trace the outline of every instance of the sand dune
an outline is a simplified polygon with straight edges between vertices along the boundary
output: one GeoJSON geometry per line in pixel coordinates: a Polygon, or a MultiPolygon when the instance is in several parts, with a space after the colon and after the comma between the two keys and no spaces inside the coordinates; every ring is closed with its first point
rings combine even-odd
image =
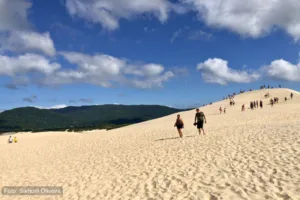
{"type": "Polygon", "coordinates": [[[277,199],[288,200],[300,200],[300,92],[284,89],[271,89],[244,93],[235,97],[236,105],[230,108],[228,100],[218,102],[201,109],[205,112],[208,122],[205,126],[208,136],[199,136],[193,124],[195,110],[180,113],[185,123],[184,138],[180,139],[173,125],[177,114],[110,131],[94,131],[83,134],[62,132],[57,133],[16,134],[19,139],[19,144],[7,144],[7,136],[0,136],[0,187],[7,186],[64,186],[64,196],[8,196],[0,195],[1,200],[11,199],[15,200],[22,199],[93,199],[97,200],[108,199],[179,199],[236,200],[240,199],[251,200],[277,199]],[[241,105],[246,103],[247,108],[251,100],[264,100],[264,108],[254,110],[246,109],[246,112],[241,112],[241,105]],[[269,99],[264,99],[264,94],[269,91],[271,97],[279,97],[280,103],[272,107],[268,105],[269,99]],[[219,106],[227,106],[227,115],[217,113],[219,106]],[[289,95],[291,91],[295,94],[293,100],[284,101],[284,97],[289,95]]]}

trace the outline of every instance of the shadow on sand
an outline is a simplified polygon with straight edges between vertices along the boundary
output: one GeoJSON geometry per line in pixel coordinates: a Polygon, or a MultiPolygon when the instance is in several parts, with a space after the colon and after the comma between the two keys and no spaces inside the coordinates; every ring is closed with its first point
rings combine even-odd
{"type": "MultiPolygon", "coordinates": [[[[154,141],[160,141],[169,140],[180,139],[180,137],[174,137],[170,138],[164,138],[156,140],[154,141]]],[[[190,136],[183,136],[184,139],[185,137],[188,138],[192,137],[196,137],[198,135],[194,135],[190,136]]]]}
{"type": "Polygon", "coordinates": [[[180,137],[174,137],[170,138],[166,138],[155,140],[156,141],[162,141],[167,140],[180,139],[180,137]]]}
{"type": "Polygon", "coordinates": [[[185,136],[188,137],[196,137],[198,135],[193,135],[191,136],[185,136]]]}

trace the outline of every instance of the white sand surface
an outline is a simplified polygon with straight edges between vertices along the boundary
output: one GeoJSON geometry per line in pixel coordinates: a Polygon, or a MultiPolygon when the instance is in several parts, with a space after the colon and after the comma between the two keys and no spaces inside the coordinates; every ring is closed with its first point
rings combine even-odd
{"type": "Polygon", "coordinates": [[[289,95],[292,90],[284,89],[271,89],[244,93],[235,97],[236,106],[229,107],[229,100],[218,102],[201,109],[206,115],[208,121],[205,125],[207,136],[199,135],[193,124],[195,110],[180,113],[185,123],[184,138],[180,139],[176,130],[173,126],[176,118],[176,114],[110,131],[95,131],[84,134],[63,132],[59,133],[30,133],[16,134],[19,140],[18,144],[7,144],[8,135],[0,136],[0,187],[7,186],[63,186],[64,192],[63,196],[5,196],[0,194],[0,200],[55,199],[92,199],[96,200],[113,199],[131,200],[138,199],[175,199],[232,200],[246,199],[262,200],[267,199],[300,200],[300,96],[299,92],[294,91],[294,99],[290,100],[289,95]],[[264,99],[264,94],[269,91],[271,97],[279,97],[280,103],[272,107],[268,105],[269,99],[264,99]],[[250,100],[264,100],[264,108],[248,109],[250,100]],[[219,114],[219,106],[224,104],[227,108],[227,114],[219,114]],[[247,111],[241,113],[241,106],[245,102],[247,111]],[[285,95],[289,100],[284,102],[285,95]]]}

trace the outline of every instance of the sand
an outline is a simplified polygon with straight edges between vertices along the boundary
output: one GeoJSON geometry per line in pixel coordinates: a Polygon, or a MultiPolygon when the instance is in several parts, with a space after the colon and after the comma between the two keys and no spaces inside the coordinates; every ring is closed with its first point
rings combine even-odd
{"type": "Polygon", "coordinates": [[[7,144],[8,135],[0,137],[0,187],[7,186],[62,186],[64,190],[63,196],[8,196],[0,195],[0,200],[37,199],[93,199],[97,200],[110,199],[179,199],[228,200],[249,199],[262,200],[267,199],[300,200],[300,94],[294,90],[294,99],[284,102],[284,97],[289,95],[292,90],[284,89],[272,89],[249,92],[235,97],[236,106],[229,107],[229,100],[218,102],[201,109],[206,115],[208,122],[205,126],[207,136],[199,136],[193,124],[195,110],[180,113],[185,123],[184,138],[180,139],[176,130],[173,126],[177,114],[110,131],[99,131],[87,132],[83,134],[62,132],[58,133],[25,133],[16,135],[19,139],[19,144],[7,144]],[[264,99],[264,108],[251,111],[249,107],[249,101],[264,99]],[[280,102],[273,107],[267,105],[270,100],[263,97],[268,90],[272,97],[277,96],[280,102]],[[220,115],[218,109],[221,104],[227,107],[227,114],[220,115]],[[241,112],[242,103],[246,103],[246,112],[241,112]]]}

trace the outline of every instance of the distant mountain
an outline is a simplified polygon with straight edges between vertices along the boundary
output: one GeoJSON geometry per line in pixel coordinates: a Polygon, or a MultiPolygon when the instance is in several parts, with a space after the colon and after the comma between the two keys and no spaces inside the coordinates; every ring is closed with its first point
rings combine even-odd
{"type": "Polygon", "coordinates": [[[0,109],[0,113],[6,111],[4,109],[0,109]]]}
{"type": "Polygon", "coordinates": [[[27,131],[39,132],[40,131],[58,131],[67,129],[76,131],[96,129],[111,129],[161,117],[175,113],[183,110],[164,106],[154,105],[100,105],[96,106],[67,107],[60,109],[40,109],[33,107],[17,108],[0,113],[0,133],[8,132],[27,131]]]}

